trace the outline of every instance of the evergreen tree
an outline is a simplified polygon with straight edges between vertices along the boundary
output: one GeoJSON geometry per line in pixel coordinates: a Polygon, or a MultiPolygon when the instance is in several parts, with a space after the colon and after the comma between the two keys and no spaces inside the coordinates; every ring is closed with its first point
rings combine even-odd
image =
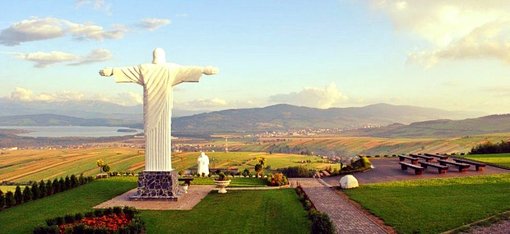
{"type": "Polygon", "coordinates": [[[71,186],[72,188],[77,187],[79,183],[77,178],[73,173],[73,176],[72,174],[70,178],[71,182],[71,186]]]}
{"type": "Polygon", "coordinates": [[[83,177],[83,173],[81,174],[80,175],[78,179],[80,185],[82,185],[86,183],[85,180],[84,175],[83,177]]]}
{"type": "MultiPolygon", "coordinates": [[[[0,194],[0,210],[4,208],[3,207],[5,206],[5,197],[3,193],[1,193],[0,194]]],[[[1,189],[0,191],[1,192],[1,189]]]]}
{"type": "Polygon", "coordinates": [[[47,192],[46,191],[46,186],[43,180],[42,179],[39,183],[39,187],[38,185],[40,193],[39,196],[40,198],[45,197],[47,192]]]}
{"type": "Polygon", "coordinates": [[[31,187],[32,196],[33,200],[35,200],[39,198],[40,198],[40,192],[38,184],[35,182],[34,182],[31,187]]]}
{"type": "Polygon", "coordinates": [[[55,178],[52,183],[52,186],[53,194],[60,192],[59,180],[56,178],[55,178]]]}
{"type": "Polygon", "coordinates": [[[47,180],[46,185],[46,195],[48,196],[53,194],[53,189],[51,180],[47,180]]]}
{"type": "Polygon", "coordinates": [[[23,202],[23,197],[21,189],[19,185],[18,185],[15,190],[14,197],[16,206],[17,205],[22,204],[23,202]]]}
{"type": "Polygon", "coordinates": [[[63,190],[67,190],[72,188],[71,181],[68,175],[67,177],[66,175],[65,180],[65,189],[63,190]]]}
{"type": "Polygon", "coordinates": [[[13,193],[10,191],[8,191],[5,195],[5,206],[7,207],[11,207],[15,205],[16,203],[16,201],[15,201],[13,193]]]}
{"type": "Polygon", "coordinates": [[[65,182],[63,178],[61,176],[59,180],[58,179],[58,183],[59,191],[61,192],[67,190],[67,188],[65,186],[65,182]]]}
{"type": "Polygon", "coordinates": [[[24,202],[28,202],[28,201],[32,200],[32,193],[31,189],[27,186],[26,186],[23,191],[23,198],[24,202]]]}

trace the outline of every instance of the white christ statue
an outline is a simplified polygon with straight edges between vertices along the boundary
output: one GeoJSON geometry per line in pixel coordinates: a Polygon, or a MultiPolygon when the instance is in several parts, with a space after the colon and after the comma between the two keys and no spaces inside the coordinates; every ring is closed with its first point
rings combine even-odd
{"type": "Polygon", "coordinates": [[[106,68],[99,71],[100,75],[108,77],[112,75],[117,83],[136,83],[143,87],[144,130],[145,140],[145,171],[172,171],[171,158],[171,112],[173,105],[173,92],[172,87],[184,82],[198,82],[202,74],[211,75],[218,73],[218,69],[214,67],[184,66],[172,63],[166,63],[165,54],[164,50],[160,48],[156,48],[153,52],[153,60],[152,64],[141,64],[136,66],[116,68],[106,68]]]}

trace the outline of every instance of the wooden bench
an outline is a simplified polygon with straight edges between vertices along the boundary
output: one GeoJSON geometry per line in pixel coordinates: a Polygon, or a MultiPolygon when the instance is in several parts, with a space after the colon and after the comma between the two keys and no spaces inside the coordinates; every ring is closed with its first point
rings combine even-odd
{"type": "Polygon", "coordinates": [[[185,177],[183,178],[178,178],[178,181],[184,181],[184,184],[188,185],[189,187],[190,185],[192,180],[193,182],[194,178],[189,177],[185,177]]]}
{"type": "Polygon", "coordinates": [[[446,165],[449,164],[457,167],[459,171],[460,172],[464,172],[471,166],[468,164],[464,163],[460,163],[451,161],[443,160],[442,161],[441,159],[437,161],[442,165],[446,165]]]}
{"type": "Polygon", "coordinates": [[[414,154],[410,154],[411,157],[417,158],[421,158],[426,160],[426,162],[430,162],[434,160],[434,158],[429,156],[421,155],[414,154]]]}
{"type": "Polygon", "coordinates": [[[445,174],[448,170],[449,167],[445,165],[436,164],[428,162],[420,162],[420,164],[423,168],[427,169],[428,166],[437,168],[439,174],[445,174]]]}
{"type": "Polygon", "coordinates": [[[400,155],[398,156],[400,161],[402,162],[406,160],[406,159],[410,160],[412,164],[418,164],[418,159],[416,158],[403,155],[400,155]]]}
{"type": "Polygon", "coordinates": [[[450,157],[449,156],[436,154],[425,153],[426,156],[434,157],[438,158],[442,160],[446,160],[450,157]]]}
{"type": "Polygon", "coordinates": [[[414,169],[415,170],[415,174],[417,175],[421,175],[423,172],[424,168],[420,166],[417,165],[404,162],[400,162],[401,168],[403,170],[407,170],[409,167],[414,169]]]}
{"type": "Polygon", "coordinates": [[[483,171],[484,167],[485,169],[486,164],[472,161],[463,159],[452,159],[455,161],[459,163],[463,163],[473,165],[476,167],[476,171],[483,171]]]}

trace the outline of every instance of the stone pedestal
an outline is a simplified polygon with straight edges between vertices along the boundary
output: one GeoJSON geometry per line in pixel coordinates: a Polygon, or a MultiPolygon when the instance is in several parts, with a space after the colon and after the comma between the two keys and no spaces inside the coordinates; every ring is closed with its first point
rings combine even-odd
{"type": "Polygon", "coordinates": [[[162,199],[177,200],[180,195],[184,193],[184,190],[179,186],[178,181],[178,174],[174,171],[144,171],[139,174],[138,182],[138,186],[137,193],[129,198],[132,200],[139,200],[162,199]]]}

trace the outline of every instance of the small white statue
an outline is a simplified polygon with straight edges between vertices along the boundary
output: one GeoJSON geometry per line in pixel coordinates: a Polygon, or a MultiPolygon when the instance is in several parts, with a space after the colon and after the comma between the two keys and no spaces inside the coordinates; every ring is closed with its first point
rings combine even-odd
{"type": "Polygon", "coordinates": [[[207,155],[203,152],[201,152],[201,154],[198,158],[197,163],[198,161],[198,173],[200,176],[205,175],[203,176],[208,176],[209,174],[209,166],[208,168],[209,163],[209,159],[207,155]]]}

